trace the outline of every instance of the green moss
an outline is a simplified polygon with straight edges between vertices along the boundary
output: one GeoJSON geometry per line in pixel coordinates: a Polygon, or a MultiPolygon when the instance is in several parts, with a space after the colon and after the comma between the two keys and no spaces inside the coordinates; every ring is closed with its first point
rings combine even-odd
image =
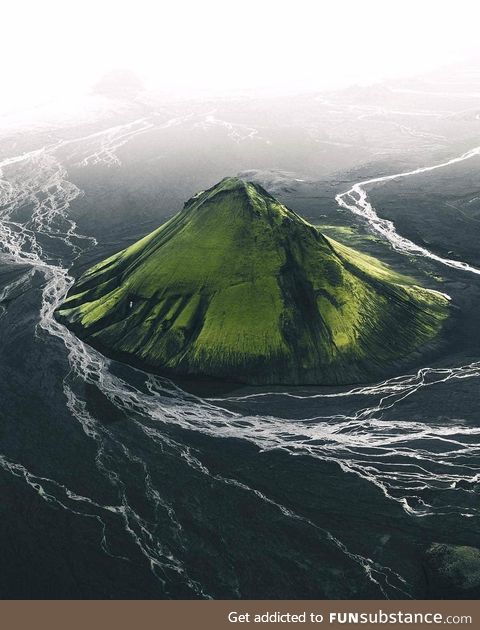
{"type": "Polygon", "coordinates": [[[248,362],[250,358],[268,357],[282,352],[288,355],[288,349],[280,332],[278,321],[282,308],[282,297],[278,286],[273,278],[264,278],[256,282],[244,282],[230,286],[212,296],[201,331],[195,342],[194,363],[200,365],[205,361],[212,363],[222,363],[233,352],[239,355],[239,359],[248,362]],[[245,322],[250,323],[246,327],[245,322]]]}
{"type": "Polygon", "coordinates": [[[434,569],[438,574],[438,576],[451,586],[466,591],[480,587],[480,549],[474,547],[433,543],[427,552],[427,559],[430,567],[434,569]]]}
{"type": "Polygon", "coordinates": [[[448,313],[447,301],[441,294],[414,286],[412,282],[376,260],[322,235],[310,224],[270,196],[261,187],[229,177],[210,189],[194,196],[174,218],[133,245],[89,269],[76,283],[56,315],[88,342],[154,368],[180,374],[202,374],[252,382],[327,383],[350,382],[372,378],[436,338],[448,313]]]}

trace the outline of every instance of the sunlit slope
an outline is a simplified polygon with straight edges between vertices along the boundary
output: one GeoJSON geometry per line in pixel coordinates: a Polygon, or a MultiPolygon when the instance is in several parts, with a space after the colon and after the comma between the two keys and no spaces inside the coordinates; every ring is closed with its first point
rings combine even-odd
{"type": "Polygon", "coordinates": [[[379,377],[435,340],[448,313],[448,302],[442,294],[417,287],[373,259],[329,239],[257,185],[229,177],[207,191],[197,194],[166,224],[133,245],[89,269],[73,286],[56,316],[90,344],[111,355],[166,374],[216,377],[258,384],[288,383],[293,384],[347,383],[379,377]]]}

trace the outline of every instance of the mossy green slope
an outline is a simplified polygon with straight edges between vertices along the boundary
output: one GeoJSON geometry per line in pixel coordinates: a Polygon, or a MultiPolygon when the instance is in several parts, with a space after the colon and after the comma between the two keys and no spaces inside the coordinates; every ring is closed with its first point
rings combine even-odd
{"type": "Polygon", "coordinates": [[[287,209],[258,185],[228,177],[215,186],[194,196],[176,216],[140,241],[89,269],[73,286],[56,316],[92,346],[114,356],[169,375],[214,377],[257,384],[334,384],[366,381],[382,375],[435,340],[448,313],[448,302],[442,294],[417,287],[375,260],[329,239],[291,210],[287,209]]]}

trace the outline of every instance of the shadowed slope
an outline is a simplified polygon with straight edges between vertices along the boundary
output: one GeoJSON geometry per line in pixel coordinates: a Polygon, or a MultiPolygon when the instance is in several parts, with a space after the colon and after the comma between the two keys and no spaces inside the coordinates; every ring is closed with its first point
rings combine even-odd
{"type": "Polygon", "coordinates": [[[447,300],[439,293],[409,285],[407,280],[372,259],[325,237],[295,213],[283,206],[258,185],[228,177],[212,188],[193,197],[170,221],[128,248],[89,269],[73,286],[56,316],[90,344],[109,354],[164,373],[186,376],[199,375],[253,383],[329,384],[365,381],[383,374],[398,362],[432,341],[438,334],[447,315],[447,300]]]}

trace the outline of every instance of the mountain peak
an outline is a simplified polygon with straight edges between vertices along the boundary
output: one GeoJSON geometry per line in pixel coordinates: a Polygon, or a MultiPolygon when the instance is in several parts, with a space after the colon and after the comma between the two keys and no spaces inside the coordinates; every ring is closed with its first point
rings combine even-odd
{"type": "Polygon", "coordinates": [[[273,199],[270,194],[259,185],[245,179],[237,177],[226,177],[207,190],[196,193],[191,199],[186,202],[185,206],[189,206],[195,203],[210,201],[218,195],[240,195],[250,199],[258,201],[258,196],[273,199]]]}
{"type": "Polygon", "coordinates": [[[218,221],[231,221],[234,216],[245,220],[260,219],[278,227],[287,225],[293,222],[312,232],[317,239],[320,235],[315,228],[294,212],[282,204],[266,191],[261,185],[239,177],[226,177],[210,188],[196,194],[184,204],[184,211],[186,215],[192,217],[197,214],[214,212],[218,221]]]}
{"type": "Polygon", "coordinates": [[[381,264],[324,236],[315,228],[256,184],[232,176],[192,197],[181,212],[143,239],[92,267],[79,278],[57,312],[57,318],[93,346],[110,355],[168,375],[215,377],[252,383],[333,384],[363,381],[385,375],[435,340],[448,313],[446,299],[439,293],[411,286],[381,264]]]}

